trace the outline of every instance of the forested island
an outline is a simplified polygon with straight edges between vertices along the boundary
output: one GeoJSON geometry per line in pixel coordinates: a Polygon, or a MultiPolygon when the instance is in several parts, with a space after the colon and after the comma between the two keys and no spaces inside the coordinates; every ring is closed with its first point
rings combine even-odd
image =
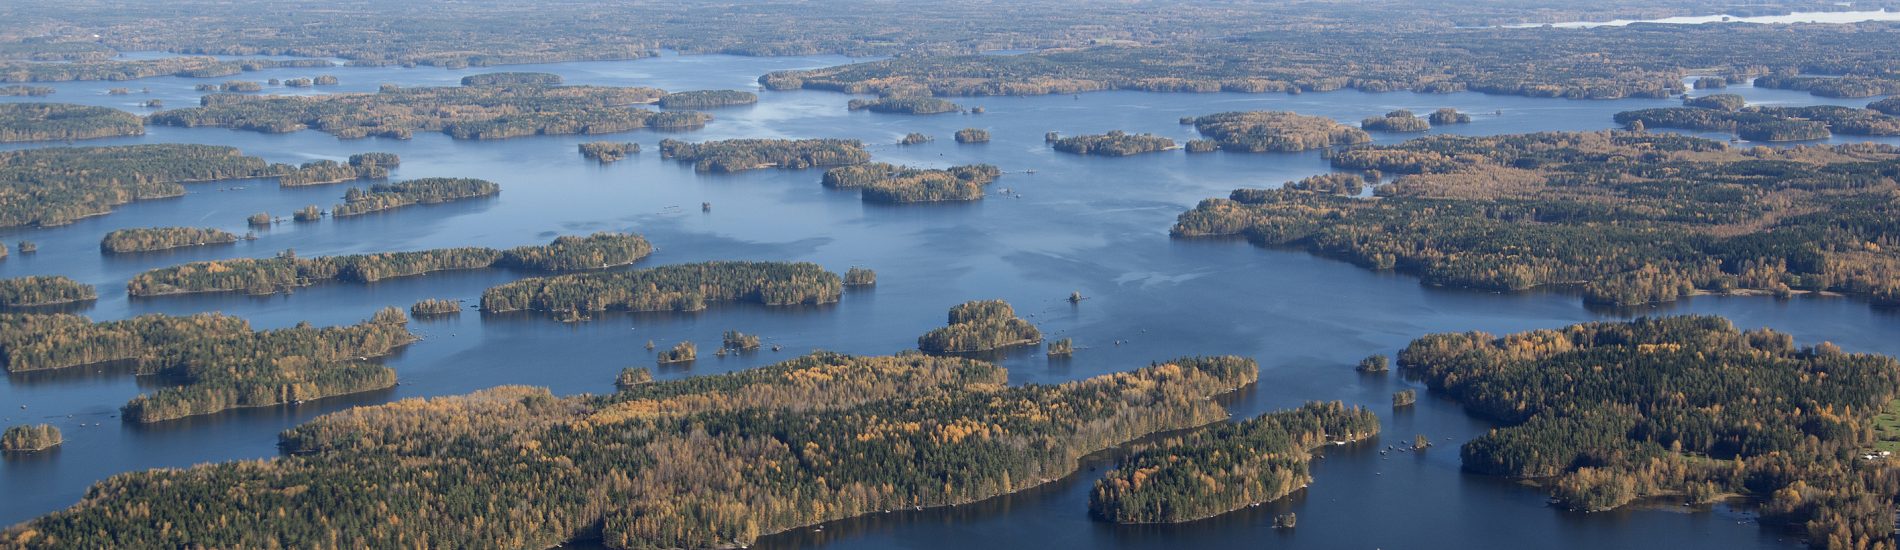
{"type": "Polygon", "coordinates": [[[700,311],[712,303],[741,301],[773,306],[826,304],[838,301],[843,291],[840,277],[813,263],[715,261],[692,264],[683,264],[628,271],[597,272],[525,279],[489,288],[482,294],[481,309],[489,313],[520,311],[559,313],[611,311],[700,311]]]}
{"type": "Polygon", "coordinates": [[[411,316],[416,318],[448,316],[459,314],[461,310],[460,302],[454,300],[434,299],[424,299],[413,304],[410,309],[411,316]]]}
{"type": "Polygon", "coordinates": [[[63,141],[144,135],[144,121],[139,116],[112,108],[58,103],[0,103],[0,143],[30,141],[63,141]]]}
{"type": "Polygon", "coordinates": [[[1058,137],[1051,142],[1051,146],[1057,151],[1081,155],[1114,156],[1125,156],[1166,150],[1175,147],[1175,142],[1169,138],[1147,134],[1131,134],[1115,129],[1105,134],[1058,137]]]}
{"type": "Polygon", "coordinates": [[[1095,482],[1088,505],[1093,516],[1114,523],[1178,523],[1207,518],[1278,499],[1307,486],[1313,480],[1308,469],[1312,449],[1325,445],[1355,442],[1376,436],[1381,428],[1377,416],[1367,409],[1334,403],[1309,403],[1295,410],[1270,413],[1241,422],[1218,423],[1182,436],[1164,439],[1127,458],[1095,482]]]}
{"type": "Polygon", "coordinates": [[[1211,139],[1223,150],[1245,152],[1291,152],[1371,142],[1371,137],[1366,132],[1340,123],[1328,117],[1302,115],[1288,111],[1253,111],[1249,112],[1227,112],[1197,117],[1181,117],[1180,122],[1186,125],[1193,125],[1198,133],[1211,139]]]}
{"type": "Polygon", "coordinates": [[[893,203],[912,203],[979,200],[983,197],[983,188],[1002,174],[999,168],[988,164],[956,166],[946,169],[927,169],[876,162],[839,167],[827,170],[822,179],[823,186],[836,189],[861,189],[861,198],[868,202],[893,203]]]}
{"type": "Polygon", "coordinates": [[[1900,231],[1889,220],[1896,184],[1890,174],[1900,163],[1900,148],[1873,144],[1771,148],[1731,148],[1720,142],[1670,134],[1607,131],[1471,137],[1433,136],[1391,146],[1355,148],[1332,156],[1334,167],[1402,175],[1374,192],[1382,197],[1371,200],[1293,189],[1235,191],[1228,199],[1209,199],[1180,216],[1172,232],[1177,237],[1240,235],[1261,246],[1296,248],[1346,260],[1371,269],[1398,269],[1420,275],[1429,284],[1515,291],[1547,286],[1580,287],[1586,302],[1627,305],[1672,301],[1700,292],[1762,291],[1785,295],[1803,291],[1832,291],[1866,296],[1878,304],[1900,303],[1900,231]]]}
{"type": "Polygon", "coordinates": [[[911,132],[898,140],[897,145],[903,146],[927,143],[934,141],[933,137],[924,133],[911,132]]]}
{"type": "Polygon", "coordinates": [[[461,86],[557,86],[563,84],[563,77],[557,74],[534,72],[498,72],[465,76],[460,81],[461,86]]]}
{"type": "Polygon", "coordinates": [[[657,102],[659,106],[669,109],[705,109],[756,104],[759,96],[751,92],[732,90],[697,90],[669,93],[660,97],[657,102]]]}
{"type": "Polygon", "coordinates": [[[888,97],[875,99],[853,99],[848,102],[848,111],[867,110],[876,113],[887,113],[921,115],[937,114],[961,111],[961,106],[943,99],[926,97],[888,97]]]}
{"type": "Polygon", "coordinates": [[[245,292],[258,295],[287,292],[299,287],[332,280],[356,283],[371,283],[390,278],[421,275],[437,271],[502,267],[544,271],[574,271],[630,264],[650,254],[653,248],[643,237],[634,234],[603,232],[584,237],[560,236],[547,245],[518,247],[506,250],[470,247],[304,258],[288,253],[261,259],[245,258],[197,262],[146,271],[128,280],[128,294],[143,297],[202,292],[245,292]]]}
{"type": "Polygon", "coordinates": [[[1361,129],[1390,132],[1421,132],[1432,128],[1428,120],[1418,117],[1409,110],[1399,109],[1387,113],[1381,116],[1369,117],[1361,121],[1361,129]]]}
{"type": "Polygon", "coordinates": [[[861,141],[846,139],[734,139],[694,143],[666,138],[659,143],[662,156],[676,161],[693,163],[695,171],[722,173],[768,168],[794,169],[855,164],[869,161],[871,155],[864,150],[861,141]]]}
{"type": "Polygon", "coordinates": [[[1874,427],[1871,417],[1890,408],[1900,389],[1900,361],[1885,356],[1845,353],[1830,343],[1798,348],[1791,336],[1764,329],[1741,331],[1723,318],[1683,316],[1582,324],[1497,337],[1482,333],[1438,334],[1416,339],[1399,354],[1399,366],[1478,415],[1505,425],[1463,445],[1460,456],[1467,472],[1538,480],[1564,505],[1579,510],[1608,510],[1648,497],[1666,496],[1706,503],[1736,493],[1762,498],[1761,522],[1802,531],[1816,548],[1876,547],[1891,541],[1895,499],[1900,493],[1887,460],[1861,460],[1876,441],[1900,437],[1874,427]]]}
{"type": "Polygon", "coordinates": [[[51,95],[55,92],[54,88],[42,86],[12,85],[0,86],[0,97],[42,97],[51,95]]]}
{"type": "Polygon", "coordinates": [[[254,333],[245,320],[211,313],[180,317],[152,314],[119,321],[92,322],[83,317],[65,314],[0,314],[0,352],[10,373],[65,368],[116,361],[132,361],[139,375],[155,375],[175,384],[133,399],[123,409],[128,421],[153,422],[238,408],[275,405],[389,387],[395,383],[395,371],[364,361],[416,340],[405,328],[406,319],[398,309],[386,308],[364,323],[350,326],[317,328],[306,325],[254,333]]]}
{"type": "Polygon", "coordinates": [[[304,163],[278,177],[279,185],[283,187],[294,187],[329,184],[361,179],[381,179],[388,176],[387,168],[372,162],[346,164],[331,160],[318,160],[304,163]]]}
{"type": "Polygon", "coordinates": [[[422,178],[387,184],[375,184],[365,191],[359,188],[350,188],[344,196],[344,202],[336,205],[331,210],[332,216],[339,218],[379,212],[419,204],[433,204],[499,195],[500,186],[494,182],[472,178],[422,178]]]}
{"type": "Polygon", "coordinates": [[[1472,119],[1470,115],[1460,112],[1453,108],[1441,108],[1436,110],[1428,116],[1428,123],[1433,126],[1470,123],[1472,119]]]}
{"type": "Polygon", "coordinates": [[[1794,107],[1746,106],[1741,96],[1730,94],[1717,94],[1686,100],[1684,107],[1658,108],[1620,112],[1615,115],[1616,122],[1627,126],[1662,127],[1729,132],[1749,141],[1800,141],[1825,139],[1835,134],[1874,136],[1900,135],[1900,118],[1874,109],[1825,105],[1794,107]]]}
{"type": "Polygon", "coordinates": [[[874,286],[877,280],[877,276],[875,270],[853,266],[849,268],[843,278],[842,284],[845,286],[874,286]]]}
{"type": "Polygon", "coordinates": [[[585,158],[605,164],[623,160],[633,154],[639,153],[641,149],[639,143],[625,142],[596,141],[579,144],[578,149],[581,155],[585,158]]]}
{"type": "Polygon", "coordinates": [[[171,227],[160,227],[156,228],[139,228],[115,230],[102,237],[101,250],[106,253],[114,254],[155,251],[186,247],[234,243],[239,239],[236,235],[222,230],[211,228],[171,227]]]}
{"type": "Polygon", "coordinates": [[[238,149],[222,146],[183,144],[151,144],[99,147],[61,147],[0,151],[0,227],[64,225],[77,219],[109,213],[114,207],[134,201],[176,197],[185,194],[184,183],[267,177],[289,178],[289,186],[334,177],[380,177],[383,166],[394,166],[395,154],[369,153],[377,158],[387,157],[388,163],[358,163],[353,155],[351,168],[322,162],[300,166],[269,163],[261,158],[243,155],[238,149]]]}
{"type": "Polygon", "coordinates": [[[58,428],[50,424],[9,426],[0,437],[0,451],[11,452],[35,452],[42,451],[56,447],[63,443],[63,436],[58,428]]]}
{"type": "Polygon", "coordinates": [[[954,137],[957,143],[962,144],[985,143],[990,141],[990,134],[987,130],[975,128],[966,128],[956,132],[954,137]]]}
{"type": "Polygon", "coordinates": [[[1015,316],[1013,309],[1007,302],[1000,300],[978,300],[957,305],[949,310],[947,326],[935,329],[919,337],[918,345],[921,350],[931,353],[963,353],[988,351],[1014,346],[1035,344],[1041,340],[1041,333],[1033,324],[1015,316]]]}
{"type": "Polygon", "coordinates": [[[14,278],[0,279],[0,307],[11,308],[55,305],[94,300],[98,297],[93,287],[73,280],[64,276],[52,275],[48,276],[27,276],[14,278]]]}
{"type": "Polygon", "coordinates": [[[629,106],[654,101],[666,94],[662,89],[632,87],[517,85],[515,86],[411,87],[386,86],[378,92],[305,96],[257,96],[233,94],[205,95],[199,107],[159,111],[146,118],[150,124],[189,127],[222,127],[273,133],[315,129],[346,139],[370,137],[408,138],[418,131],[441,132],[457,139],[497,139],[535,135],[604,134],[644,128],[690,128],[703,126],[712,116],[692,111],[658,111],[629,106]]]}
{"type": "Polygon", "coordinates": [[[396,371],[365,359],[382,356],[417,339],[406,327],[407,319],[401,311],[392,307],[377,312],[371,319],[357,325],[319,328],[306,324],[291,328],[245,333],[229,337],[196,339],[146,352],[139,362],[139,373],[161,376],[182,384],[132,398],[121,410],[129,422],[150,423],[241,408],[274,406],[393,387],[396,383],[396,371]]]}
{"type": "Polygon", "coordinates": [[[217,545],[223,546],[394,545],[425,539],[446,546],[552,547],[589,532],[613,548],[732,547],[749,545],[765,534],[886,510],[967,503],[1034,487],[1077,471],[1081,456],[1152,433],[1202,426],[1228,415],[1210,398],[1255,381],[1257,366],[1240,358],[1181,358],[1136,370],[1056,385],[1008,385],[1002,368],[971,359],[923,356],[859,357],[821,352],[771,366],[728,374],[630,384],[612,395],[557,397],[540,388],[502,387],[463,396],[411,400],[332,413],[281,435],[289,457],[130,473],[103,480],[83,503],[0,533],[0,543],[27,547],[88,546],[104,540],[100,526],[109,526],[111,544],[124,546],[217,545]],[[408,511],[401,522],[382,520],[392,508],[408,511]],[[687,467],[729,475],[689,474],[687,467]]]}

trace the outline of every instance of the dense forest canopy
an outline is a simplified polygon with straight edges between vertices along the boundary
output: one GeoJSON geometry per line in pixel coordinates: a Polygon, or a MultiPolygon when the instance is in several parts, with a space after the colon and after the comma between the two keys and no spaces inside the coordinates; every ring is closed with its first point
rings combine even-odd
{"type": "Polygon", "coordinates": [[[1333,155],[1334,167],[1401,175],[1370,200],[1296,189],[1234,191],[1229,199],[1209,199],[1180,217],[1172,232],[1179,237],[1242,235],[1262,246],[1288,246],[1345,259],[1371,269],[1399,269],[1420,274],[1427,283],[1501,290],[1519,290],[1556,285],[1582,287],[1586,301],[1628,305],[1671,301],[1702,291],[1761,290],[1785,295],[1797,291],[1831,291],[1863,295],[1878,303],[1900,302],[1900,227],[1888,213],[1899,205],[1900,150],[1885,145],[1859,144],[1786,148],[1731,148],[1719,142],[1670,134],[1592,132],[1527,134],[1486,137],[1433,136],[1395,145],[1350,149],[1333,155]]]}
{"type": "Polygon", "coordinates": [[[1081,456],[1152,433],[1205,425],[1228,414],[1209,398],[1255,381],[1254,362],[1231,357],[1183,358],[1125,372],[1056,385],[1007,385],[1004,369],[975,360],[924,356],[858,357],[821,352],[782,363],[737,373],[628,384],[612,395],[556,397],[539,388],[503,387],[463,396],[411,400],[335,413],[283,433],[286,458],[124,474],[97,484],[81,504],[0,533],[0,543],[31,548],[105,544],[125,546],[406,545],[551,547],[595,529],[609,548],[744,547],[765,534],[896,508],[967,503],[1033,487],[1076,471],[1081,456]]]}
{"type": "Polygon", "coordinates": [[[1885,356],[1845,353],[1828,343],[1802,348],[1788,335],[1767,330],[1742,331],[1718,317],[1673,317],[1619,322],[1598,322],[1496,337],[1484,333],[1437,334],[1415,340],[1399,354],[1399,366],[1484,417],[1506,424],[1464,445],[1460,453],[1466,471],[1538,479],[1564,504],[1582,510],[1608,510],[1647,496],[1678,495],[1705,502],[1728,492],[1763,497],[1763,522],[1800,528],[1817,548],[1865,548],[1891,544],[1895,497],[1900,495],[1900,476],[1886,460],[1862,460],[1878,438],[1871,420],[1900,394],[1900,361],[1885,356]]]}

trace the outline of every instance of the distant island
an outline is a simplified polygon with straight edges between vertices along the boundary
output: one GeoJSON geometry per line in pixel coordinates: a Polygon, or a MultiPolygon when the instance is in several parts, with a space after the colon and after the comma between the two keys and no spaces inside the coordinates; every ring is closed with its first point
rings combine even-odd
{"type": "Polygon", "coordinates": [[[472,178],[423,178],[388,184],[377,184],[364,191],[359,188],[351,188],[344,196],[344,202],[336,205],[331,210],[332,216],[338,218],[369,214],[414,205],[439,203],[492,196],[500,193],[500,186],[490,181],[472,178]]]}
{"type": "Polygon", "coordinates": [[[1371,142],[1371,137],[1363,131],[1326,117],[1302,115],[1288,111],[1253,111],[1249,112],[1228,112],[1196,117],[1184,117],[1179,120],[1182,124],[1193,125],[1200,134],[1209,138],[1222,150],[1245,152],[1292,152],[1371,142]]]}
{"type": "Polygon", "coordinates": [[[745,301],[771,306],[824,304],[838,301],[843,291],[840,277],[812,263],[716,261],[693,264],[670,265],[630,271],[607,271],[525,279],[489,288],[482,294],[481,307],[485,313],[528,311],[561,314],[615,311],[699,311],[716,302],[745,301]]]}
{"type": "Polygon", "coordinates": [[[828,169],[822,178],[823,186],[838,189],[861,189],[861,198],[867,202],[892,203],[914,203],[979,200],[984,196],[983,188],[1001,175],[1000,169],[991,165],[973,165],[957,166],[946,169],[925,169],[881,163],[867,163],[828,169]]]}
{"type": "Polygon", "coordinates": [[[853,111],[866,110],[877,113],[924,115],[958,112],[963,109],[957,104],[942,99],[929,97],[902,97],[900,98],[855,99],[848,101],[848,110],[853,111]]]}
{"type": "Polygon", "coordinates": [[[1116,129],[1105,134],[1064,137],[1057,136],[1051,142],[1051,146],[1057,151],[1081,155],[1112,156],[1125,156],[1166,150],[1175,147],[1175,142],[1168,138],[1146,134],[1130,134],[1116,129]]]}
{"type": "Polygon", "coordinates": [[[697,90],[669,93],[660,97],[657,102],[661,107],[669,109],[707,109],[756,104],[759,96],[751,92],[731,90],[697,90]]]}
{"type": "Polygon", "coordinates": [[[305,258],[290,253],[262,259],[244,258],[198,262],[150,270],[135,276],[126,285],[131,296],[153,296],[205,292],[245,292],[259,295],[283,292],[324,281],[337,280],[356,283],[372,283],[383,279],[420,275],[436,271],[505,267],[543,271],[575,271],[630,264],[650,254],[653,248],[643,237],[634,234],[603,232],[584,237],[560,236],[547,245],[518,247],[506,250],[472,247],[305,258]]]}
{"type": "Polygon", "coordinates": [[[102,237],[101,250],[106,253],[117,254],[154,251],[188,247],[235,243],[238,239],[237,235],[222,230],[211,228],[171,227],[116,229],[102,237]]]}
{"type": "Polygon", "coordinates": [[[1417,116],[1408,110],[1398,109],[1387,113],[1381,116],[1370,117],[1362,120],[1361,128],[1368,130],[1391,132],[1422,132],[1430,129],[1431,125],[1428,120],[1417,116]]]}
{"type": "Polygon", "coordinates": [[[868,161],[870,157],[859,140],[837,139],[734,139],[694,143],[669,139],[659,142],[662,157],[693,164],[697,172],[725,173],[767,168],[795,169],[856,164],[868,161]]]}
{"type": "Polygon", "coordinates": [[[626,142],[595,141],[579,144],[578,149],[583,157],[604,164],[618,161],[640,152],[641,148],[638,143],[626,142]]]}

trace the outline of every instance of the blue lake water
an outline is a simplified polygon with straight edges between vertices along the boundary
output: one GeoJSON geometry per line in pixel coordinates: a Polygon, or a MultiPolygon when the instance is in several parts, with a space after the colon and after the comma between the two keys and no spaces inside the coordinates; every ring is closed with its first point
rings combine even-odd
{"type": "MultiPolygon", "coordinates": [[[[1547,508],[1541,490],[1459,472],[1456,446],[1491,427],[1434,395],[1395,415],[1388,396],[1412,385],[1396,377],[1362,378],[1351,365],[1370,353],[1393,353],[1411,339],[1430,332],[1480,330],[1498,333],[1663,313],[1720,314],[1745,327],[1775,327],[1809,343],[1830,339],[1848,350],[1900,354],[1900,315],[1853,299],[1705,297],[1641,311],[1588,309],[1573,295],[1550,292],[1502,294],[1424,287],[1414,278],[1234,241],[1175,241],[1166,234],[1176,214],[1237,187],[1270,186],[1329,170],[1320,153],[1191,155],[1173,151],[1122,158],[1079,157],[1050,151],[1043,133],[1152,132],[1181,141],[1195,137],[1177,118],[1233,110],[1290,110],[1351,121],[1402,107],[1422,113],[1449,106],[1474,114],[1473,123],[1432,130],[1468,135],[1608,128],[1616,111],[1680,104],[1675,100],[1586,101],[1486,95],[1340,92],[1281,95],[1108,92],[1066,96],[955,98],[988,113],[909,116],[846,111],[844,93],[763,91],[758,105],[712,110],[717,119],[701,130],[463,141],[421,132],[413,140],[340,140],[315,130],[288,134],[154,127],[145,136],[84,141],[83,145],[180,142],[230,145],[279,163],[341,158],[367,150],[399,153],[404,161],[392,177],[479,176],[502,184],[499,197],[339,220],[279,224],[246,243],[148,254],[101,256],[97,242],[113,229],[171,225],[216,227],[243,234],[246,215],[336,204],[349,184],[282,189],[269,180],[189,184],[186,197],[124,205],[112,213],[56,228],[0,230],[0,241],[35,240],[40,252],[0,259],[0,277],[59,273],[99,287],[101,298],[79,312],[98,319],[222,310],[264,327],[357,322],[379,308],[433,297],[474,301],[486,287],[527,275],[503,270],[454,272],[361,285],[328,283],[269,298],[229,294],[128,299],[122,286],[141,270],[206,259],[268,256],[289,248],[308,256],[466,246],[516,246],[602,230],[636,231],[651,239],[658,252],[634,267],[724,259],[813,261],[840,272],[853,265],[877,269],[880,284],[823,307],[716,306],[704,312],[599,316],[578,325],[529,315],[462,315],[412,324],[426,338],[387,359],[402,381],[394,390],[143,426],[123,424],[117,407],[154,384],[107,367],[10,376],[0,383],[0,423],[49,422],[64,430],[67,442],[55,452],[0,462],[0,524],[14,523],[71,505],[98,479],[125,471],[274,456],[277,432],[326,412],[401,398],[458,394],[503,384],[543,385],[560,394],[609,391],[620,368],[654,364],[644,342],[715,341],[728,328],[756,334],[785,348],[655,369],[662,380],[756,367],[816,348],[876,355],[909,348],[957,302],[1004,298],[1052,337],[1072,337],[1081,349],[1071,359],[1052,361],[1032,349],[1002,358],[1015,383],[1059,382],[1130,369],[1184,354],[1240,354],[1260,360],[1260,383],[1235,397],[1231,409],[1243,417],[1321,399],[1373,406],[1386,424],[1381,441],[1325,450],[1311,488],[1285,501],[1183,526],[1130,528],[1092,522],[1085,511],[1090,471],[1037,490],[960,508],[887,514],[767,538],[761,546],[858,548],[1075,547],[1177,548],[1246,545],[1281,547],[1796,547],[1792,536],[1755,526],[1744,509],[1657,507],[1584,515],[1547,508]],[[820,170],[769,170],[714,176],[659,157],[658,140],[834,136],[863,139],[880,161],[931,166],[985,162],[1008,171],[983,202],[883,207],[819,185],[820,170]],[[608,166],[581,159],[575,144],[599,139],[638,141],[647,152],[608,166]],[[1376,449],[1422,432],[1442,445],[1424,453],[1381,456],[1376,449]],[[992,143],[960,146],[950,136],[965,126],[988,129],[992,143]],[[894,142],[909,131],[936,136],[933,143],[899,148],[894,142]],[[1271,517],[1297,511],[1299,529],[1275,532],[1271,517]],[[1073,290],[1090,298],[1075,306],[1064,301],[1073,290]]],[[[496,70],[556,72],[572,84],[656,86],[670,90],[751,88],[765,71],[845,64],[843,57],[670,56],[646,60],[514,66],[496,70]]],[[[163,77],[135,81],[57,83],[51,101],[106,105],[143,113],[139,103],[154,97],[173,107],[196,105],[198,79],[163,77]]],[[[268,70],[234,77],[253,80],[334,74],[342,84],[287,93],[369,92],[381,85],[453,85],[473,70],[336,67],[268,70]]],[[[1743,86],[1725,90],[1764,104],[1867,104],[1743,86]]],[[[1374,134],[1382,144],[1418,134],[1374,134]]]]}

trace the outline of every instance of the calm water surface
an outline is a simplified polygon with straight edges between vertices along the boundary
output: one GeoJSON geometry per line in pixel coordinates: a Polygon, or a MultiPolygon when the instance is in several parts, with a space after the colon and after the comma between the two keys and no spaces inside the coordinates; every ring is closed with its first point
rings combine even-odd
{"type": "MultiPolygon", "coordinates": [[[[604,167],[578,157],[574,145],[602,137],[540,137],[478,142],[420,133],[414,140],[342,140],[314,131],[272,135],[216,129],[152,128],[142,137],[85,141],[86,145],[173,142],[227,144],[280,163],[339,158],[365,150],[401,154],[394,178],[473,175],[501,183],[500,197],[349,219],[279,225],[233,246],[111,257],[98,253],[99,238],[113,229],[165,225],[211,226],[242,233],[246,215],[337,203],[347,184],[281,190],[270,180],[192,184],[183,198],[135,203],[61,228],[0,230],[0,240],[35,240],[41,251],[0,260],[0,277],[58,273],[98,286],[102,298],[78,311],[96,319],[222,310],[264,327],[357,322],[378,308],[427,298],[476,299],[484,288],[525,275],[504,270],[454,272],[364,285],[326,284],[266,298],[230,294],[128,299],[121,288],[139,271],[190,261],[269,256],[287,248],[308,256],[475,245],[509,247],[602,230],[637,231],[659,249],[636,267],[720,259],[814,261],[836,271],[859,265],[879,271],[877,288],[849,291],[839,304],[798,309],[729,304],[694,314],[610,314],[576,325],[528,315],[463,315],[412,324],[426,339],[386,359],[402,378],[399,388],[294,406],[240,411],[149,426],[124,425],[115,413],[126,400],[158,384],[106,367],[7,377],[0,385],[0,423],[51,422],[68,438],[57,452],[0,462],[0,525],[18,522],[71,505],[96,480],[130,470],[274,456],[277,432],[329,411],[401,398],[458,394],[502,384],[543,385],[560,394],[608,391],[619,368],[653,364],[646,340],[714,342],[729,328],[757,334],[786,348],[655,370],[663,380],[757,367],[817,348],[876,355],[913,347],[916,336],[942,323],[945,309],[968,299],[1005,298],[1052,337],[1073,337],[1080,349],[1071,360],[1050,361],[1033,349],[1004,357],[1014,383],[1053,383],[1115,372],[1186,354],[1241,354],[1260,360],[1260,383],[1233,398],[1231,409],[1242,418],[1315,400],[1343,400],[1380,410],[1387,437],[1366,444],[1326,449],[1312,488],[1281,502],[1182,526],[1131,528],[1091,522],[1084,504],[1096,459],[1080,475],[1028,492],[960,508],[880,515],[767,538],[762,546],[859,548],[1074,547],[1629,547],[1790,548],[1794,539],[1756,526],[1743,509],[1670,506],[1585,515],[1549,509],[1540,490],[1458,472],[1457,446],[1490,426],[1431,396],[1409,411],[1390,413],[1389,396],[1408,381],[1357,375],[1350,366],[1369,353],[1392,353],[1416,336],[1441,330],[1506,332],[1657,313],[1719,313],[1746,327],[1782,328],[1808,343],[1829,339],[1851,350],[1900,354],[1900,316],[1848,299],[1698,298],[1651,311],[1597,310],[1563,293],[1497,294],[1425,287],[1412,278],[1232,241],[1173,241],[1166,234],[1175,216],[1200,200],[1243,186],[1269,186],[1329,170],[1320,153],[1187,155],[1179,150],[1119,159],[1054,154],[1042,133],[1151,132],[1184,140],[1195,136],[1177,118],[1230,110],[1280,109],[1352,121],[1393,109],[1454,107],[1474,114],[1474,123],[1433,130],[1474,134],[1606,128],[1616,111],[1678,104],[1673,100],[1582,101],[1460,94],[1344,92],[1298,95],[1099,93],[1070,96],[957,99],[988,114],[915,116],[847,112],[843,93],[764,92],[758,105],[718,110],[706,129],[683,133],[631,132],[607,138],[640,142],[648,152],[604,167]],[[986,161],[1008,171],[981,203],[882,207],[819,185],[819,170],[702,175],[657,155],[657,141],[670,137],[693,140],[751,137],[845,137],[866,140],[878,160],[932,166],[986,161]],[[1378,455],[1377,448],[1423,433],[1442,445],[1422,454],[1378,455]],[[992,143],[958,146],[950,135],[964,126],[989,129],[992,143]],[[1274,532],[1271,517],[1286,510],[1299,513],[1299,529],[1274,532]],[[909,147],[890,145],[909,131],[937,136],[937,142],[909,147]],[[1090,297],[1077,306],[1064,300],[1072,290],[1090,297]]],[[[509,67],[563,74],[569,83],[656,86],[668,89],[749,89],[764,71],[847,63],[839,57],[672,56],[649,60],[509,67]]],[[[126,108],[153,97],[175,107],[196,104],[195,79],[158,78],[120,83],[59,83],[49,100],[126,108]],[[128,86],[132,96],[106,96],[105,89],[128,86]]],[[[302,92],[373,91],[379,84],[451,85],[473,70],[340,68],[247,72],[245,80],[335,74],[343,84],[302,92]]],[[[1863,105],[1870,100],[1829,100],[1791,91],[1732,88],[1757,103],[1863,105]]],[[[1412,136],[1376,134],[1384,144],[1412,136]]]]}

